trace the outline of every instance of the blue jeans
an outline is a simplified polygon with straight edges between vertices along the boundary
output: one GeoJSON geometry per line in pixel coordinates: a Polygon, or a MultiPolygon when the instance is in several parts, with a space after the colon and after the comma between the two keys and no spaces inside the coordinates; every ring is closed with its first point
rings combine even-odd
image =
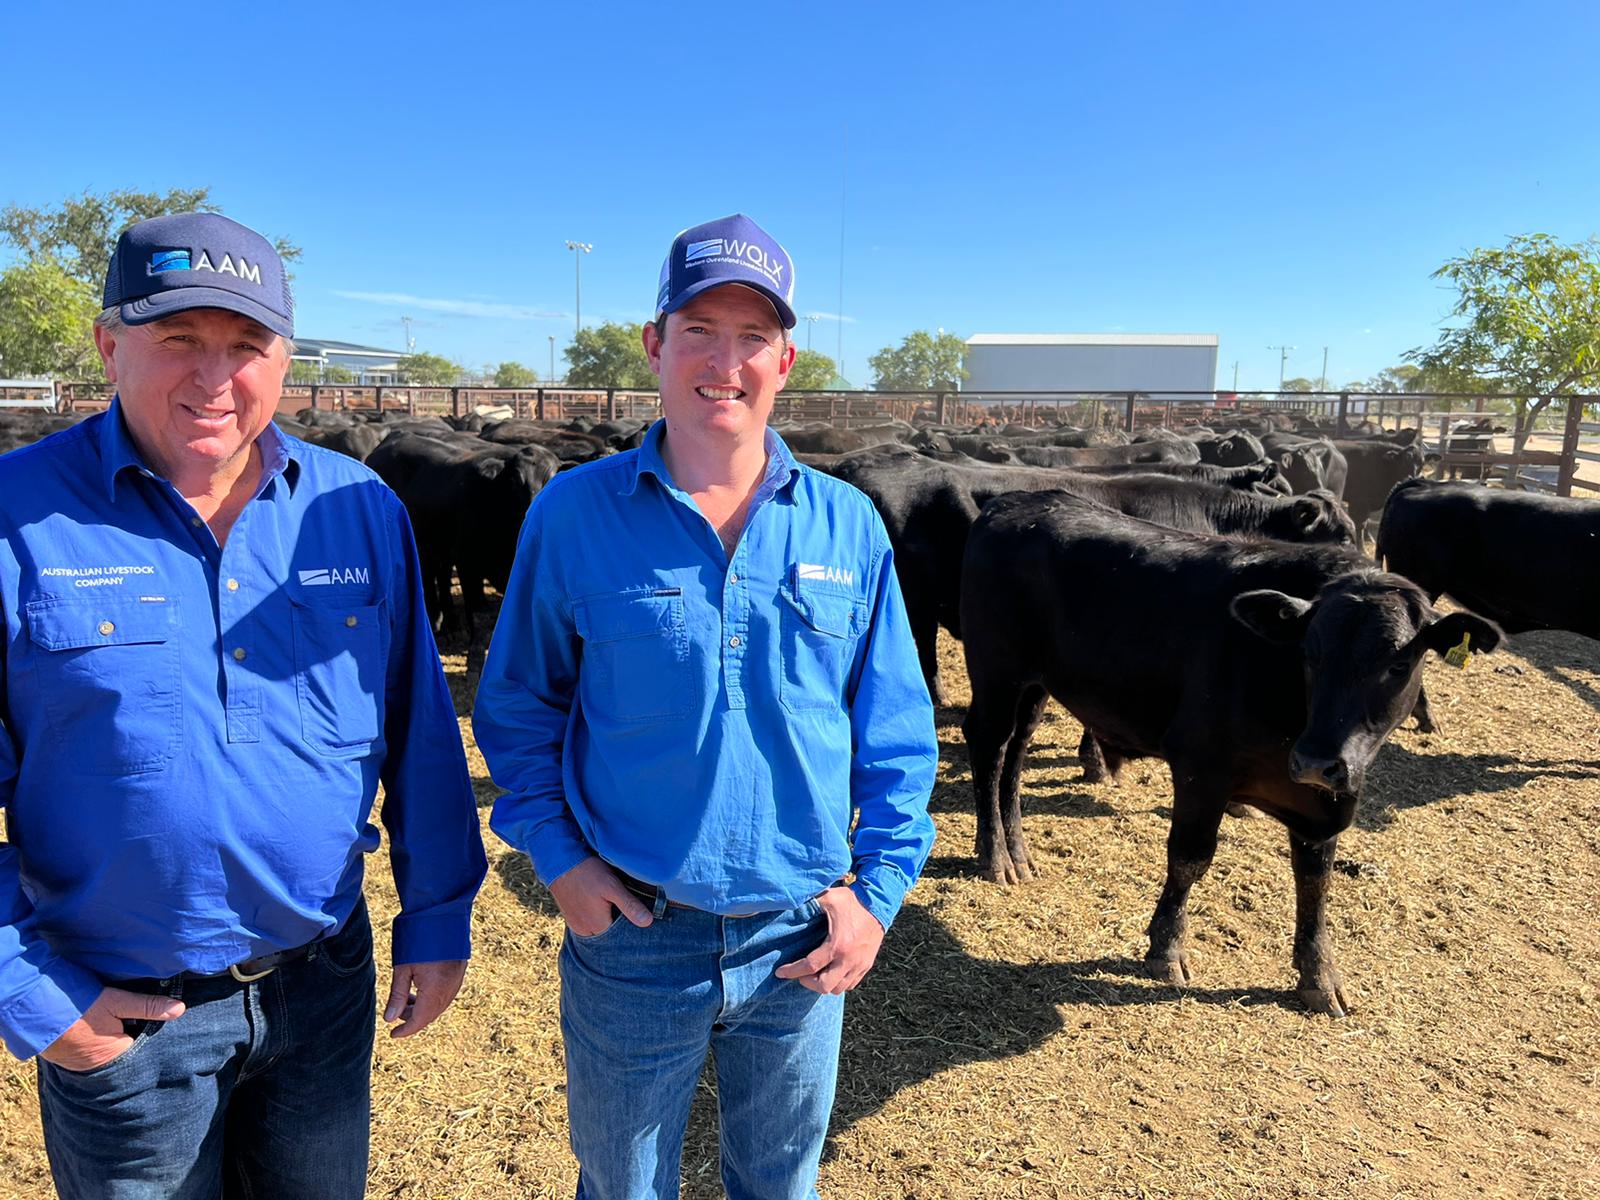
{"type": "Polygon", "coordinates": [[[715,1056],[722,1178],[729,1200],[815,1200],[815,1180],[834,1097],[844,997],[823,996],[773,974],[776,967],[805,956],[825,939],[826,919],[813,900],[789,912],[734,918],[666,906],[657,901],[655,924],[641,930],[622,917],[593,938],[566,933],[560,957],[562,1030],[565,1044],[571,1145],[580,1165],[578,1200],[668,1200],[679,1195],[680,1157],[693,1093],[708,1050],[715,1056]]]}
{"type": "Polygon", "coordinates": [[[363,902],[338,934],[313,946],[306,956],[248,985],[230,978],[135,981],[119,987],[180,997],[188,1010],[170,1022],[138,1022],[133,1045],[105,1066],[75,1073],[39,1059],[39,1089],[46,1150],[61,1200],[201,1200],[266,1197],[302,1200],[359,1200],[365,1189],[370,1118],[370,1072],[375,1006],[371,929],[363,902]]]}

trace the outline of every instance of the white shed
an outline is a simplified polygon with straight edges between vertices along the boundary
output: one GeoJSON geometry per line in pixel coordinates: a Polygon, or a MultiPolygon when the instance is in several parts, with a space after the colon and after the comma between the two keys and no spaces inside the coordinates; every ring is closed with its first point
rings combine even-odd
{"type": "Polygon", "coordinates": [[[1209,392],[1214,391],[1219,340],[1216,334],[1059,333],[1055,334],[976,334],[966,340],[968,377],[962,385],[965,394],[1009,392],[1057,393],[1070,392],[1139,392],[1154,399],[1180,392],[1209,392]]]}

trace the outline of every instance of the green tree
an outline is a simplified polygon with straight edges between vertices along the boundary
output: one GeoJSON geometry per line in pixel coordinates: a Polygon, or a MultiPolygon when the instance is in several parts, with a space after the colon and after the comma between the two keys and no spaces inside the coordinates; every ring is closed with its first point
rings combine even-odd
{"type": "Polygon", "coordinates": [[[501,388],[530,388],[538,383],[538,375],[534,370],[519,362],[507,361],[499,364],[493,371],[494,386],[501,388]]]}
{"type": "Polygon", "coordinates": [[[1306,378],[1299,377],[1284,380],[1281,385],[1281,392],[1286,393],[1307,393],[1317,390],[1315,382],[1306,378]]]}
{"type": "Polygon", "coordinates": [[[605,322],[600,325],[579,330],[563,356],[570,365],[565,382],[576,387],[610,387],[654,389],[658,382],[651,371],[643,348],[640,325],[605,322]]]}
{"type": "Polygon", "coordinates": [[[408,383],[426,386],[445,386],[455,384],[462,372],[460,365],[442,356],[429,353],[415,353],[398,359],[397,369],[404,377],[408,383]]]}
{"type": "Polygon", "coordinates": [[[1432,276],[1452,282],[1458,294],[1450,315],[1457,323],[1443,328],[1433,347],[1412,349],[1404,356],[1437,379],[1470,379],[1516,394],[1514,450],[1522,451],[1534,420],[1561,392],[1588,388],[1600,381],[1600,240],[1565,245],[1547,234],[1516,235],[1502,248],[1480,248],[1443,264],[1432,276]]]}
{"type": "MultiPolygon", "coordinates": [[[[192,211],[220,212],[219,206],[209,199],[210,188],[177,189],[162,193],[122,189],[99,195],[86,190],[82,196],[68,198],[55,208],[9,205],[0,211],[0,237],[11,243],[25,260],[47,255],[58,260],[67,273],[100,291],[116,240],[127,226],[152,217],[192,211]]],[[[302,249],[280,238],[275,243],[279,253],[287,262],[300,259],[302,249]]]]}
{"type": "Polygon", "coordinates": [[[875,377],[874,386],[878,391],[919,391],[950,390],[969,375],[964,365],[965,344],[959,336],[941,331],[934,335],[920,329],[907,336],[898,347],[883,349],[868,360],[875,377]]]}
{"type": "Polygon", "coordinates": [[[808,391],[825,389],[836,375],[836,365],[833,359],[820,352],[808,350],[802,350],[797,353],[789,374],[786,386],[789,390],[808,391]]]}
{"type": "Polygon", "coordinates": [[[324,364],[303,360],[292,360],[290,368],[290,382],[297,384],[346,384],[354,381],[354,372],[337,364],[324,364]]]}
{"type": "Polygon", "coordinates": [[[103,369],[92,339],[92,324],[99,310],[99,293],[70,275],[53,257],[41,256],[22,261],[0,274],[0,375],[13,376],[45,374],[80,380],[103,379],[103,369]]]}

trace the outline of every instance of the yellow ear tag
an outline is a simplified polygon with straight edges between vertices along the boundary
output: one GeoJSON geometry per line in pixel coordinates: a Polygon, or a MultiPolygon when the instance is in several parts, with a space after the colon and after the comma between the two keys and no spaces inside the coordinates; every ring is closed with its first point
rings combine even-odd
{"type": "Polygon", "coordinates": [[[1470,662],[1470,633],[1464,633],[1461,642],[1449,650],[1444,657],[1448,664],[1458,669],[1465,669],[1470,662]]]}

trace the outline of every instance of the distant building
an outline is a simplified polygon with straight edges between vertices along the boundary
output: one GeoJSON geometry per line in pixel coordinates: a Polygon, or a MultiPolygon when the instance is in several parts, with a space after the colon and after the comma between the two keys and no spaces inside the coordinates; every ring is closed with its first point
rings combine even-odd
{"type": "Polygon", "coordinates": [[[1038,393],[1100,392],[1137,392],[1155,399],[1183,392],[1209,392],[1214,391],[1219,341],[1215,334],[1186,334],[1061,333],[1055,334],[976,334],[966,340],[968,377],[961,386],[968,399],[981,398],[973,393],[1029,392],[1038,393]]]}
{"type": "Polygon", "coordinates": [[[328,381],[328,368],[337,367],[351,375],[350,383],[371,385],[400,383],[397,365],[407,352],[368,347],[345,342],[296,337],[293,362],[306,364],[315,370],[320,380],[328,381]]]}

